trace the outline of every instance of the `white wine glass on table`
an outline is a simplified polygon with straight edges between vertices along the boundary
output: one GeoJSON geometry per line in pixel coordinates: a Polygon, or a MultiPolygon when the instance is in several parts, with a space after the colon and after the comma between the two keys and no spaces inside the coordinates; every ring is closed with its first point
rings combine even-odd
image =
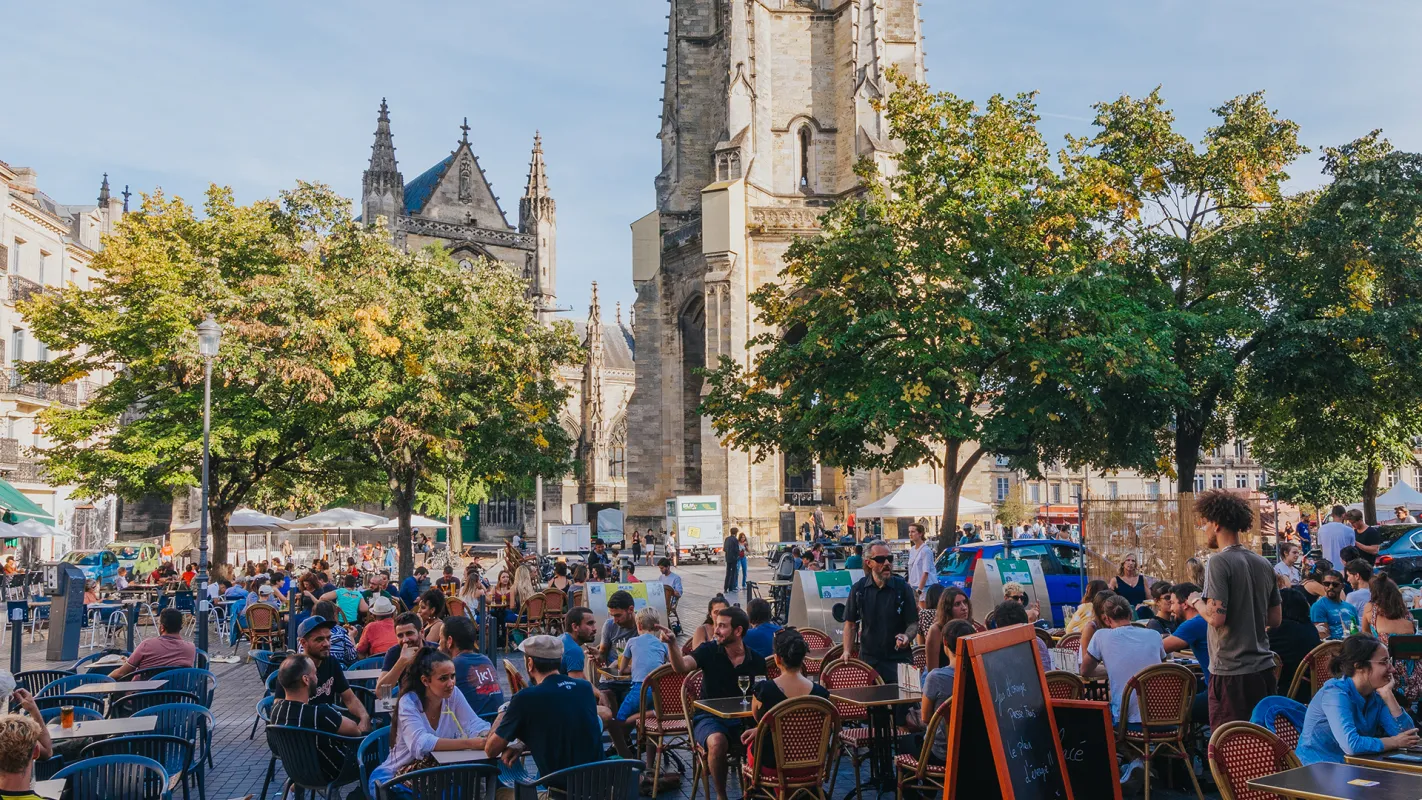
{"type": "Polygon", "coordinates": [[[738,685],[743,696],[741,706],[749,706],[748,694],[751,683],[751,676],[741,674],[738,678],[738,685]]]}

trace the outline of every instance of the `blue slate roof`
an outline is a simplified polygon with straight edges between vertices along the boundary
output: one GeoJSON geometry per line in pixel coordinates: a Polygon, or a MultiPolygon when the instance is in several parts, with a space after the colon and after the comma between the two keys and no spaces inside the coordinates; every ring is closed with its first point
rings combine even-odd
{"type": "Polygon", "coordinates": [[[405,214],[410,215],[418,214],[429,200],[442,177],[454,160],[454,152],[404,186],[404,196],[405,214]]]}

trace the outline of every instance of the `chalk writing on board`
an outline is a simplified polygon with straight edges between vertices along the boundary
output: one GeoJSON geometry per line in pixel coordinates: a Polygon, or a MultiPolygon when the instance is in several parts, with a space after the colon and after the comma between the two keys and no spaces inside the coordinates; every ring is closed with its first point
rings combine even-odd
{"type": "Polygon", "coordinates": [[[1000,724],[1009,726],[1014,734],[1011,738],[1005,737],[1005,749],[1023,784],[1045,781],[1059,773],[1054,748],[1047,748],[1045,753],[1038,753],[1031,735],[1039,717],[1045,715],[1039,697],[1033,698],[1026,682],[1000,679],[994,679],[991,683],[996,714],[1000,724]]]}

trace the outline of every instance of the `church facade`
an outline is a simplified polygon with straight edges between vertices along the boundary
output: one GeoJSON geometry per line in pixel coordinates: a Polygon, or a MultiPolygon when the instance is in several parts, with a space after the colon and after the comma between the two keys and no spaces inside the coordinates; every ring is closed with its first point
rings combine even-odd
{"type": "Polygon", "coordinates": [[[852,167],[863,157],[888,162],[894,150],[884,115],[873,107],[890,89],[887,72],[894,65],[912,79],[924,80],[921,24],[916,0],[671,0],[661,129],[662,169],[656,180],[657,209],[633,224],[637,332],[636,383],[628,414],[635,436],[628,450],[629,525],[660,525],[666,498],[678,495],[721,495],[728,524],[739,524],[753,535],[774,538],[785,514],[842,508],[864,500],[844,476],[796,453],[780,453],[759,463],[721,445],[708,420],[695,412],[707,388],[698,371],[726,356],[748,366],[747,341],[762,332],[747,297],[760,286],[777,280],[785,251],[796,236],[814,235],[824,209],[860,188],[852,167]]]}
{"type": "MultiPolygon", "coordinates": [[[[370,162],[362,180],[361,219],[385,226],[396,244],[410,251],[437,243],[463,264],[484,256],[521,269],[539,319],[548,325],[557,323],[557,209],[549,185],[541,138],[536,133],[525,188],[519,202],[517,227],[510,224],[471,146],[467,119],[461,127],[462,135],[450,153],[407,183],[397,163],[388,106],[382,99],[370,162]]],[[[559,419],[576,441],[576,471],[561,482],[544,484],[543,518],[546,523],[571,522],[574,502],[627,502],[626,455],[627,405],[633,390],[634,343],[630,324],[623,323],[620,305],[612,325],[604,324],[595,282],[588,316],[568,320],[587,353],[583,364],[562,367],[558,379],[571,393],[559,419]]],[[[485,541],[533,531],[535,512],[532,498],[497,497],[479,505],[479,535],[485,541]]]]}

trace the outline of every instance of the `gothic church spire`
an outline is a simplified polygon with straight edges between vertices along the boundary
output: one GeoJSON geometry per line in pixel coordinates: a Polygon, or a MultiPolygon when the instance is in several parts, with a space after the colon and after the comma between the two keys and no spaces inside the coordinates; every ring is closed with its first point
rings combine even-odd
{"type": "Polygon", "coordinates": [[[369,224],[375,224],[379,218],[384,217],[386,226],[394,233],[398,216],[404,213],[404,181],[397,164],[386,99],[382,97],[369,167],[363,175],[362,220],[369,224]]]}
{"type": "Polygon", "coordinates": [[[107,177],[107,173],[103,173],[102,181],[98,199],[98,205],[102,208],[107,208],[111,197],[109,183],[107,177]]]}
{"type": "Polygon", "coordinates": [[[535,252],[526,270],[531,296],[542,320],[551,320],[556,303],[556,204],[550,192],[540,134],[536,133],[531,158],[525,193],[519,202],[519,232],[536,236],[535,252]]]}

